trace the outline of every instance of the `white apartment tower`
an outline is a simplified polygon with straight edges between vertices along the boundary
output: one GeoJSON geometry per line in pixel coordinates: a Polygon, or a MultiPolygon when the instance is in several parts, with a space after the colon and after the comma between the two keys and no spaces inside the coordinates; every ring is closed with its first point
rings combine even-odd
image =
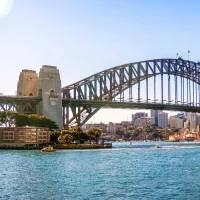
{"type": "Polygon", "coordinates": [[[168,113],[164,112],[162,112],[158,114],[158,127],[163,128],[169,127],[168,126],[168,113]]]}
{"type": "Polygon", "coordinates": [[[153,119],[154,117],[155,123],[155,125],[158,126],[158,114],[164,111],[160,110],[152,110],[150,111],[150,115],[153,119]]]}
{"type": "Polygon", "coordinates": [[[110,134],[115,134],[116,132],[116,125],[114,123],[110,122],[109,122],[107,126],[107,132],[112,133],[110,134]]]}
{"type": "Polygon", "coordinates": [[[198,115],[195,113],[191,113],[190,116],[190,131],[192,131],[192,130],[197,128],[198,122],[198,115]]]}
{"type": "Polygon", "coordinates": [[[183,128],[183,126],[184,120],[179,118],[176,116],[170,116],[169,119],[169,123],[170,127],[175,128],[179,128],[177,129],[183,128]]]}

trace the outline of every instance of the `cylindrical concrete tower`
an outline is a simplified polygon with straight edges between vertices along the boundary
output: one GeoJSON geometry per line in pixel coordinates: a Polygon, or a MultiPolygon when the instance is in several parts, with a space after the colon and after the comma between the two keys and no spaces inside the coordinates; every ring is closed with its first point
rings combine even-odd
{"type": "Polygon", "coordinates": [[[38,73],[37,75],[36,71],[24,69],[21,73],[20,71],[19,80],[17,86],[17,96],[37,96],[38,77],[38,73]]]}
{"type": "Polygon", "coordinates": [[[56,67],[44,65],[40,70],[39,74],[38,83],[38,95],[42,95],[42,100],[39,104],[39,109],[37,114],[45,116],[52,119],[52,120],[56,122],[60,129],[64,128],[63,127],[62,112],[62,107],[61,88],[61,83],[59,71],[56,67]]]}

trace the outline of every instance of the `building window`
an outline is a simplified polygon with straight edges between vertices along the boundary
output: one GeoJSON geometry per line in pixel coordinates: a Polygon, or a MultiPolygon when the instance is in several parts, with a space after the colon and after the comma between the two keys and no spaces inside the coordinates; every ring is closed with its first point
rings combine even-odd
{"type": "Polygon", "coordinates": [[[41,96],[42,94],[42,89],[39,89],[38,91],[38,95],[41,96]]]}
{"type": "Polygon", "coordinates": [[[4,132],[3,135],[3,140],[14,140],[14,133],[12,132],[4,132]]]}
{"type": "Polygon", "coordinates": [[[55,95],[55,94],[54,90],[51,90],[50,93],[50,97],[54,97],[55,95]]]}

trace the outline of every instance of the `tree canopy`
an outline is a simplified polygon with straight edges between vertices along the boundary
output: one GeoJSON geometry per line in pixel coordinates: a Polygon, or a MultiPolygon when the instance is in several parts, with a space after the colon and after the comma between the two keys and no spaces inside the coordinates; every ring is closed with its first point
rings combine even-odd
{"type": "Polygon", "coordinates": [[[101,129],[100,129],[96,127],[92,127],[88,130],[87,135],[88,135],[90,139],[90,144],[91,142],[91,141],[93,138],[96,142],[97,145],[100,136],[102,132],[101,129]]]}
{"type": "Polygon", "coordinates": [[[30,126],[45,127],[49,128],[51,130],[55,129],[59,129],[58,125],[52,120],[49,118],[43,116],[39,116],[35,114],[31,114],[29,115],[16,112],[6,111],[1,111],[0,114],[0,125],[3,126],[7,127],[18,126],[18,127],[23,126],[30,126]]]}
{"type": "Polygon", "coordinates": [[[86,141],[90,140],[90,144],[92,140],[95,140],[97,144],[99,139],[99,138],[102,132],[101,129],[94,127],[90,128],[87,133],[83,132],[82,128],[79,126],[75,126],[69,130],[65,130],[55,131],[57,130],[52,131],[51,136],[51,142],[55,142],[64,143],[71,144],[69,143],[75,142],[81,144],[85,142],[86,141]]]}

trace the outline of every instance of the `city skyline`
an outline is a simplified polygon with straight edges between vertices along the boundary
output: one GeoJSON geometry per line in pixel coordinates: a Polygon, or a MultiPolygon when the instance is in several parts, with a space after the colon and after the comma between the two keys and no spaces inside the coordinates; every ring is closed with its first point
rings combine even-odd
{"type": "MultiPolygon", "coordinates": [[[[86,124],[101,123],[101,122],[107,124],[110,122],[115,123],[120,123],[124,121],[130,121],[131,123],[132,119],[132,115],[138,113],[143,112],[148,114],[147,118],[148,117],[151,117],[151,110],[149,109],[150,110],[140,109],[127,109],[126,113],[125,113],[124,115],[124,120],[122,117],[117,116],[115,115],[120,113],[118,112],[123,112],[123,109],[109,109],[109,108],[106,110],[112,110],[112,115],[109,121],[109,118],[108,120],[100,119],[100,121],[98,121],[99,119],[97,115],[95,118],[95,116],[91,119],[96,119],[92,121],[92,120],[87,121],[86,124]],[[126,114],[128,115],[126,117],[125,115],[126,114]],[[114,119],[115,119],[115,121],[111,120],[114,119]]],[[[179,113],[184,113],[186,112],[178,111],[172,111],[164,110],[162,111],[168,114],[168,120],[170,116],[174,116],[178,114],[179,113]]],[[[103,110],[105,109],[102,109],[102,111],[100,110],[99,112],[104,112],[103,110]]],[[[100,115],[103,113],[99,113],[100,115]]]]}
{"type": "MultiPolygon", "coordinates": [[[[100,71],[122,64],[157,58],[175,58],[180,55],[184,59],[189,59],[196,62],[199,60],[198,53],[199,42],[198,37],[199,26],[196,26],[199,17],[198,8],[199,2],[193,1],[176,2],[172,1],[164,2],[154,1],[153,3],[144,0],[139,2],[133,1],[126,1],[120,2],[112,1],[63,1],[40,1],[28,2],[24,0],[19,1],[3,0],[0,5],[0,12],[1,40],[0,50],[1,58],[0,63],[3,69],[3,75],[0,81],[2,94],[14,95],[16,90],[19,73],[24,69],[31,69],[39,72],[39,68],[43,65],[47,64],[57,66],[61,75],[62,87],[66,86],[89,76],[100,71]],[[177,7],[179,7],[179,11],[177,14],[177,7]],[[187,15],[184,14],[187,8],[187,15]],[[5,6],[7,2],[8,7],[5,6]]],[[[124,121],[139,110],[106,109],[102,109],[88,121],[97,122],[120,121],[124,121]]]]}

